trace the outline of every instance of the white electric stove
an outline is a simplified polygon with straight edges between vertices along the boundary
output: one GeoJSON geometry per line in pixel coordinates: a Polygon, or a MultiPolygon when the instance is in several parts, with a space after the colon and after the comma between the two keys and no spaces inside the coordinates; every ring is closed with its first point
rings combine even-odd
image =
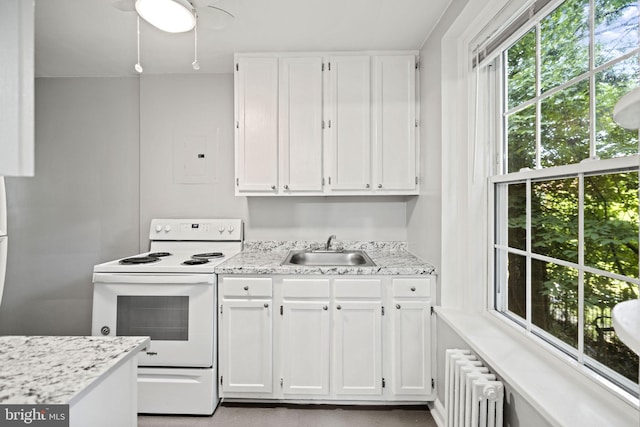
{"type": "Polygon", "coordinates": [[[140,354],[138,361],[138,412],[145,413],[208,415],[213,413],[218,403],[216,367],[217,363],[215,266],[242,250],[243,226],[241,219],[153,219],[150,228],[150,251],[94,266],[94,294],[92,324],[92,334],[110,336],[150,336],[151,344],[147,351],[140,354]]]}

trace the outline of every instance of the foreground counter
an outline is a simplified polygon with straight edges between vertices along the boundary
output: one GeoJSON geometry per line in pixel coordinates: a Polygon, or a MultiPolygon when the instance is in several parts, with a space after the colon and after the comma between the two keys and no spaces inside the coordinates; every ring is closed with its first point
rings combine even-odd
{"type": "Polygon", "coordinates": [[[113,337],[53,336],[2,336],[0,342],[0,422],[32,417],[35,421],[30,425],[38,425],[37,421],[45,418],[61,421],[59,425],[100,427],[105,426],[137,426],[137,353],[149,345],[149,337],[113,337]]]}

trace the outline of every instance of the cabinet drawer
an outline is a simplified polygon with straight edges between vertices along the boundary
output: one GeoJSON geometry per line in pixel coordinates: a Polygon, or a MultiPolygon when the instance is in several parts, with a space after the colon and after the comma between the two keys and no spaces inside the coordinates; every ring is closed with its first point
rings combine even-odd
{"type": "Polygon", "coordinates": [[[393,297],[430,297],[430,279],[423,279],[408,278],[404,279],[394,279],[392,287],[393,297]]]}
{"type": "Polygon", "coordinates": [[[335,279],[334,284],[334,294],[336,298],[381,298],[381,280],[377,279],[335,279]]]}
{"type": "Polygon", "coordinates": [[[272,282],[271,278],[223,278],[222,291],[224,297],[272,297],[272,282]]]}
{"type": "Polygon", "coordinates": [[[283,279],[283,298],[329,298],[329,281],[326,279],[283,279]]]}

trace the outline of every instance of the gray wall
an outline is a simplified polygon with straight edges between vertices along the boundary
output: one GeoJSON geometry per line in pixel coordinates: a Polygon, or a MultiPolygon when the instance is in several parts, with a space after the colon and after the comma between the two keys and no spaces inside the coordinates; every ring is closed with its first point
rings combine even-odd
{"type": "Polygon", "coordinates": [[[92,290],[91,267],[95,264],[138,249],[138,78],[128,78],[94,79],[36,79],[35,178],[6,178],[9,243],[5,292],[0,309],[0,334],[80,335],[90,333],[92,290]]]}
{"type": "Polygon", "coordinates": [[[34,178],[7,178],[9,249],[5,294],[0,309],[0,334],[41,334],[74,335],[90,333],[92,290],[91,271],[95,264],[148,250],[148,226],[152,217],[239,217],[245,220],[246,239],[322,240],[335,233],[339,240],[406,240],[406,197],[343,197],[249,198],[234,196],[233,111],[233,74],[194,75],[143,76],[128,78],[57,78],[36,80],[36,174],[34,178]],[[185,144],[199,144],[207,151],[205,173],[195,177],[180,170],[180,151],[185,144]]]}
{"type": "Polygon", "coordinates": [[[141,243],[146,249],[148,228],[151,218],[164,216],[239,217],[245,220],[245,238],[253,240],[324,240],[331,234],[336,234],[339,240],[406,240],[406,197],[235,197],[234,192],[234,153],[233,74],[209,75],[190,75],[142,76],[141,82],[140,104],[141,134],[140,140],[141,152],[141,243]],[[207,171],[194,183],[184,183],[185,178],[180,171],[182,164],[177,160],[186,140],[199,144],[207,151],[203,166],[207,171]]]}

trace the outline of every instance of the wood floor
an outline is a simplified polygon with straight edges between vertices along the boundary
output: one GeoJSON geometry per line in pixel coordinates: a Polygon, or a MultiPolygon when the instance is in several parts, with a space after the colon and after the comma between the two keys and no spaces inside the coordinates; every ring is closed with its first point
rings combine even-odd
{"type": "Polygon", "coordinates": [[[406,426],[437,427],[426,406],[347,406],[313,405],[281,405],[275,406],[267,405],[237,404],[225,403],[219,407],[211,417],[165,415],[161,416],[139,415],[138,420],[138,427],[211,427],[215,426],[234,427],[296,427],[300,426],[309,427],[402,427],[406,426]]]}

